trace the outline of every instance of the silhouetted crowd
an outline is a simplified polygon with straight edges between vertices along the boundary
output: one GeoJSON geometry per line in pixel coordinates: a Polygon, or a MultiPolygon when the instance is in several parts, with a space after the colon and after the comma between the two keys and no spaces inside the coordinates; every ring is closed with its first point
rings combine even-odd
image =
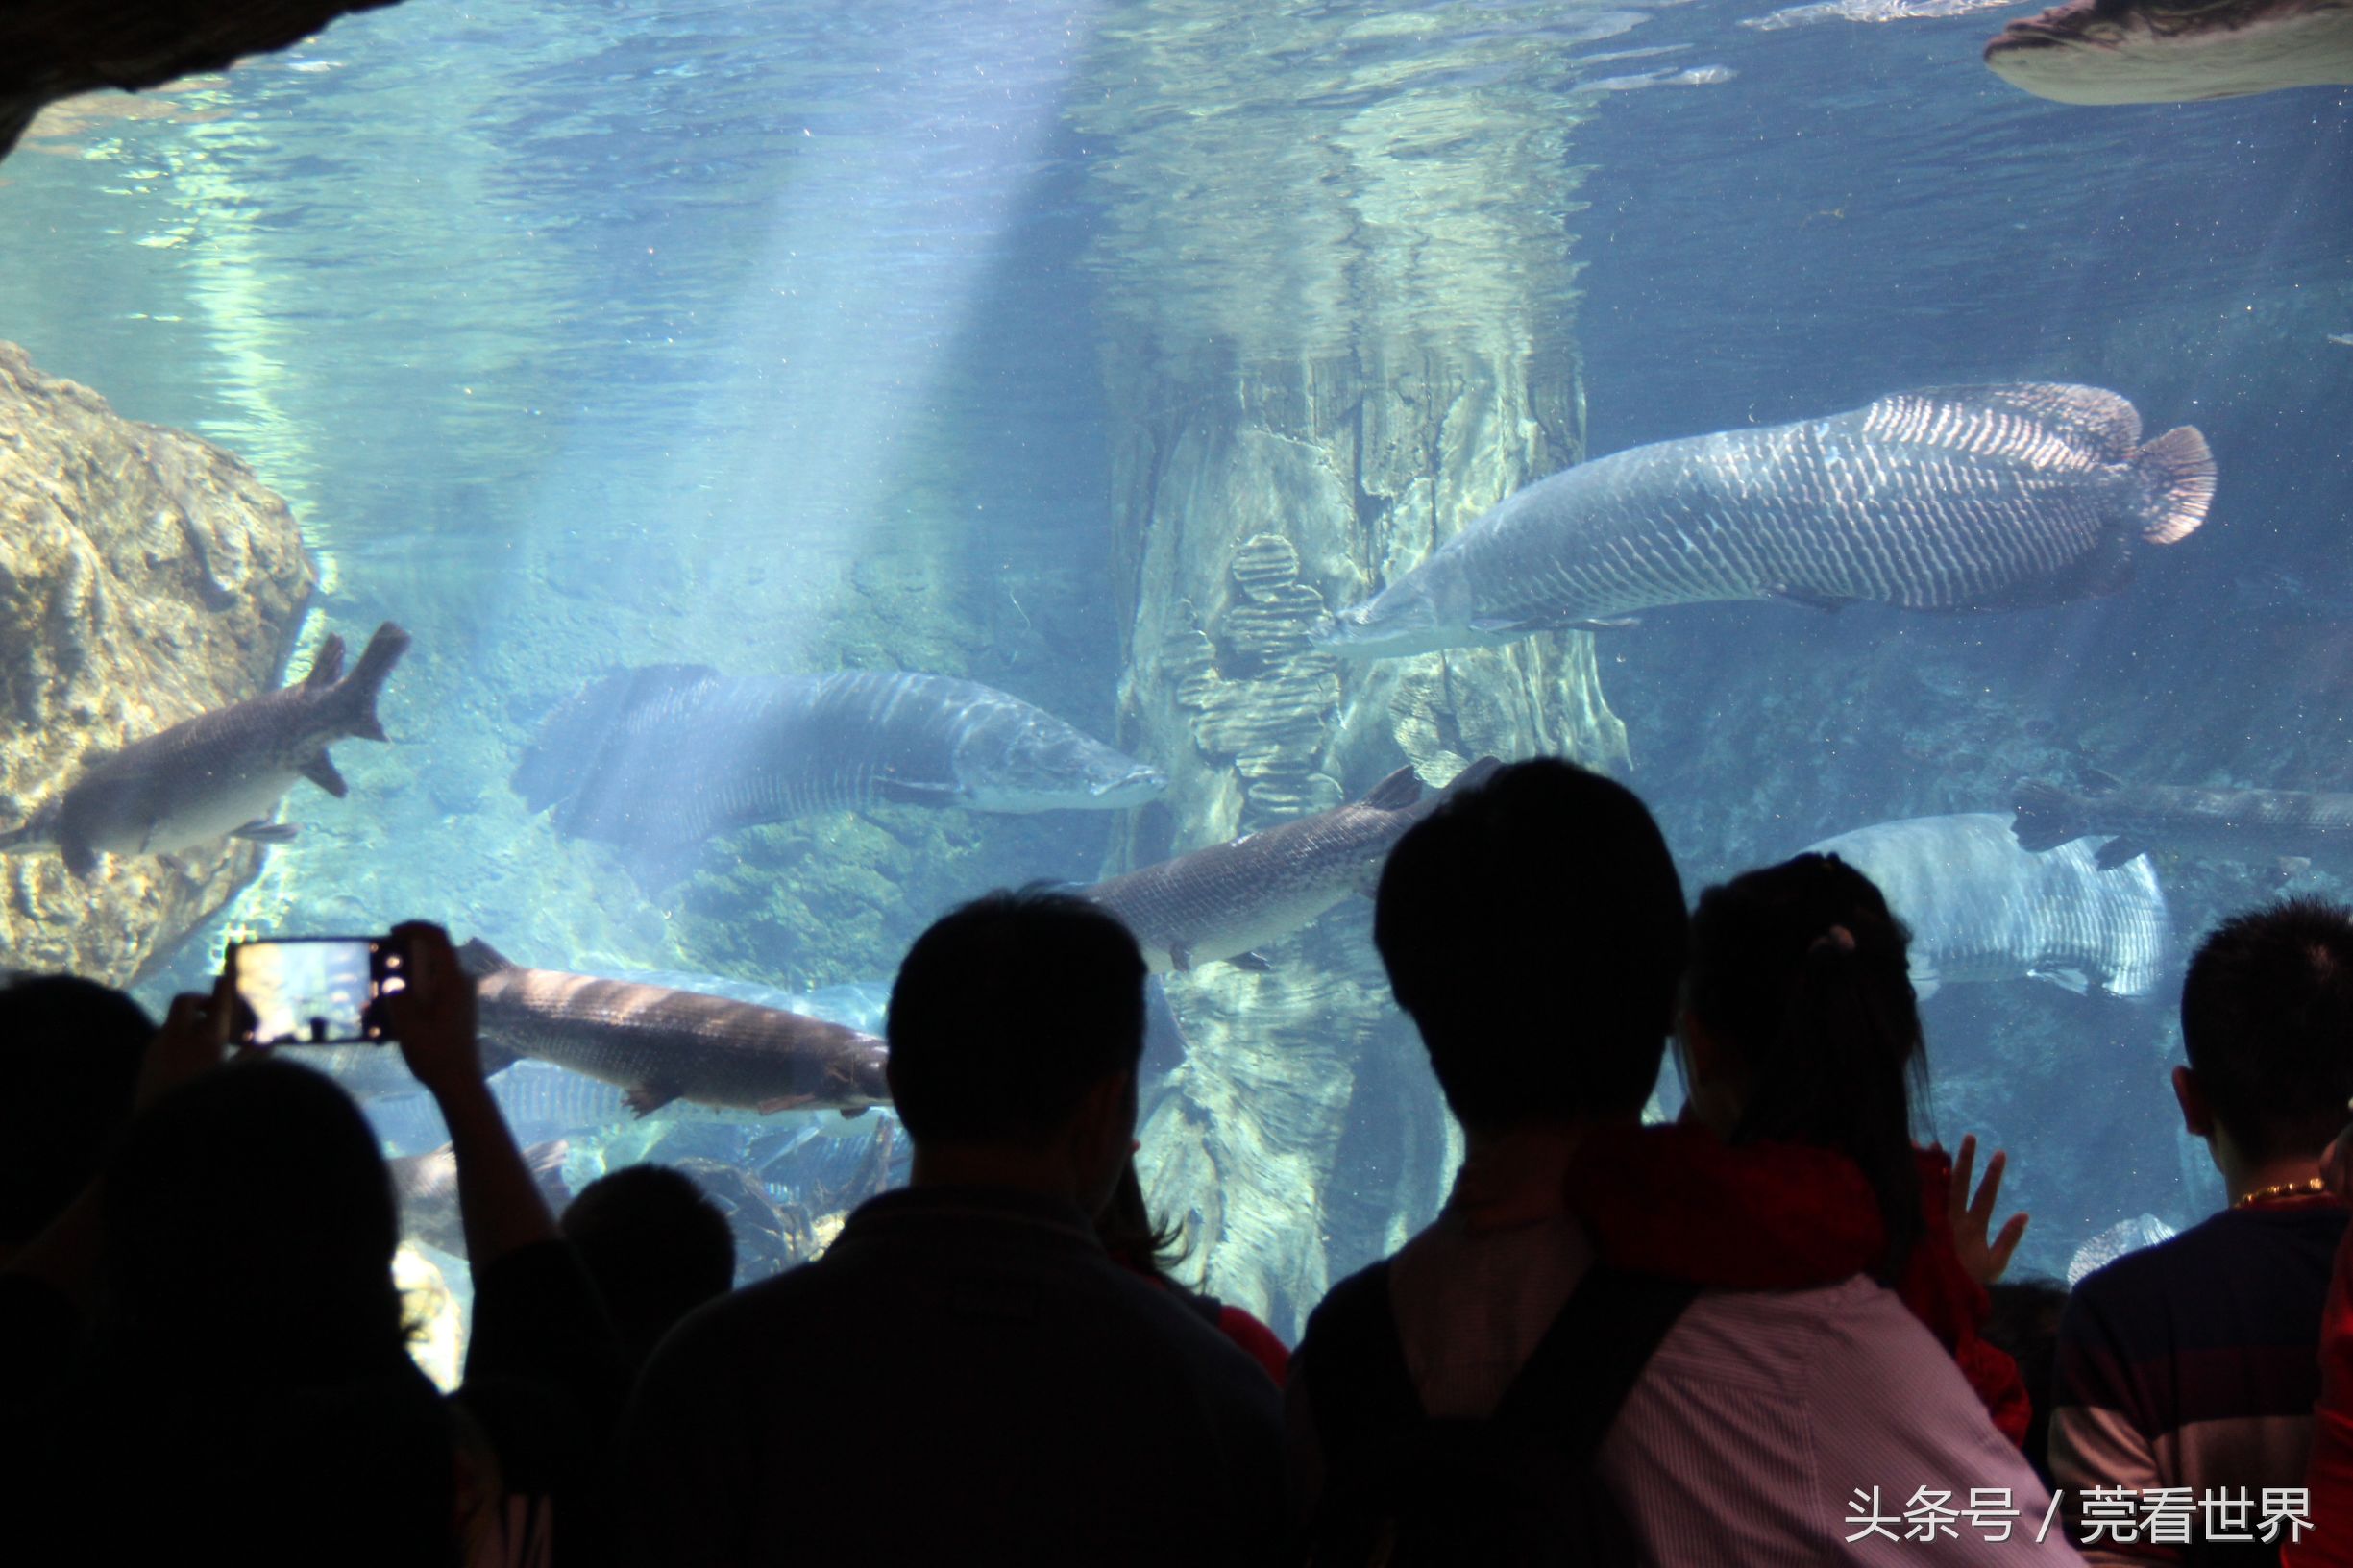
{"type": "Polygon", "coordinates": [[[1464,1139],[1460,1172],[1435,1222],[1324,1297],[1293,1356],[1254,1317],[1172,1280],[1175,1234],[1149,1212],[1134,1163],[1146,968],[1129,932],[1094,905],[1050,891],[992,894],[943,918],[907,953],[889,1006],[890,1088],[915,1152],[910,1184],[859,1206],[819,1261],[735,1292],[727,1221],[677,1172],[640,1166],[603,1177],[558,1217],[483,1083],[471,984],[438,927],[404,926],[410,984],[388,1000],[400,1050],[447,1122],[473,1294],[463,1382],[445,1396],[416,1367],[391,1266],[400,1237],[392,1178],[365,1117],[297,1052],[231,1055],[231,993],[178,997],[159,1030],[119,992],[60,976],[0,988],[8,1138],[0,1147],[0,1551],[8,1563],[631,1564],[1778,1564],[2048,1561],[2353,1564],[2353,1308],[2346,1299],[2347,1102],[2353,1091],[2353,911],[2298,899],[2226,921],[2189,967],[2175,1096],[2233,1197],[2223,1213],[2064,1287],[1999,1282],[2025,1220],[1996,1224],[2003,1156],[1914,1145],[1924,1050],[1901,926],[1871,882],[1833,856],[1801,855],[1686,898],[1656,825],[1625,788],[1558,761],[1533,761],[1454,796],[1402,839],[1380,880],[1375,942],[1464,1139]],[[1642,1122],[1671,1040],[1688,1099],[1676,1124],[1642,1122]]]}

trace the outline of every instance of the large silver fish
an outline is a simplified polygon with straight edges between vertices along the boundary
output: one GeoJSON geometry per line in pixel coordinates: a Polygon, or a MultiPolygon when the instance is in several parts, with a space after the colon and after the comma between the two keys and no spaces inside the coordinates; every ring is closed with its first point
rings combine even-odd
{"type": "Polygon", "coordinates": [[[701,840],[743,827],[885,800],[998,812],[1121,808],[1153,799],[1166,788],[1160,772],[1093,740],[1038,707],[973,681],[905,672],[730,677],[707,667],[669,665],[619,671],[588,684],[549,716],[512,779],[531,811],[550,810],[559,833],[617,844],[648,885],[662,887],[686,871],[701,840]]]}
{"type": "Polygon", "coordinates": [[[1921,996],[1932,995],[1942,984],[2031,977],[2082,992],[2096,986],[2113,995],[2141,998],[2156,988],[2170,945],[2170,916],[2153,870],[2145,857],[2106,870],[2095,863],[2098,840],[2078,840],[2037,853],[2020,847],[2007,814],[1963,814],[1895,821],[1841,834],[1808,846],[1814,852],[1834,853],[1872,879],[1911,932],[1912,980],[1921,996]]]}
{"type": "Polygon", "coordinates": [[[2090,105],[2201,101],[2299,86],[2353,84],[2353,4],[2345,0],[2074,0],[2010,24],[1984,46],[1986,65],[2015,86],[2054,101],[2090,105]]]}
{"type": "Polygon", "coordinates": [[[285,793],[302,777],[339,797],[349,791],[327,749],[343,737],[386,740],[375,709],[382,683],[411,640],[398,625],[380,625],[350,675],[343,675],[344,645],[340,636],[329,636],[303,682],[191,718],[86,766],[63,793],[39,809],[24,826],[0,837],[0,851],[55,845],[76,878],[93,873],[100,851],[117,855],[163,854],[231,835],[262,842],[285,842],[296,828],[268,821],[285,793]]]}
{"type": "Polygon", "coordinates": [[[2106,869],[2150,848],[2164,846],[2237,859],[2307,856],[2317,850],[2353,850],[2353,794],[2130,784],[2097,773],[2087,790],[2075,793],[2045,781],[2022,782],[2016,792],[2014,832],[2021,846],[2034,850],[2091,834],[2112,835],[2096,853],[2096,864],[2106,869]]]}
{"type": "Polygon", "coordinates": [[[547,1062],[624,1089],[628,1108],[641,1116],[677,1100],[763,1114],[788,1109],[858,1111],[889,1102],[882,1040],[797,1014],[689,992],[515,966],[478,939],[467,943],[460,954],[478,983],[478,1020],[485,1068],[494,1071],[518,1057],[547,1062]]]}
{"type": "Polygon", "coordinates": [[[2064,1273],[2071,1290],[2089,1275],[2129,1254],[2167,1241],[2178,1233],[2159,1216],[2145,1213],[2107,1227],[2078,1247],[2071,1257],[2064,1273]]]}
{"type": "Polygon", "coordinates": [[[1436,795],[1427,795],[1411,768],[1400,769],[1354,802],[1204,848],[1081,889],[1080,894],[1117,915],[1136,937],[1153,973],[1187,970],[1213,961],[1238,959],[1310,923],[1352,893],[1371,893],[1389,849],[1447,795],[1481,783],[1502,766],[1495,758],[1482,758],[1436,795]]]}
{"type": "Polygon", "coordinates": [[[2186,426],[2141,444],[2139,413],[2120,395],[2082,385],[2019,383],[1904,392],[1828,419],[1654,443],[1581,464],[1513,493],[1370,600],[1338,613],[1323,638],[1336,652],[1376,657],[1498,643],[1668,604],[1777,598],[1826,607],[1862,600],[1919,609],[1974,609],[2053,601],[2117,589],[2130,577],[2134,543],[2175,543],[2199,527],[2214,494],[2215,469],[2203,436],[2186,426]]]}

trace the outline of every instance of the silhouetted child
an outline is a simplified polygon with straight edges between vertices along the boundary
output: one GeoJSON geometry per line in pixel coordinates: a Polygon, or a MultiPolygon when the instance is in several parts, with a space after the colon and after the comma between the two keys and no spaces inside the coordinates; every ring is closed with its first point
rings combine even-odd
{"type": "Polygon", "coordinates": [[[726,1217],[687,1175],[663,1165],[643,1164],[612,1171],[587,1186],[563,1212],[560,1223],[612,1313],[633,1368],[641,1368],[662,1337],[693,1310],[733,1286],[736,1245],[726,1217]]]}

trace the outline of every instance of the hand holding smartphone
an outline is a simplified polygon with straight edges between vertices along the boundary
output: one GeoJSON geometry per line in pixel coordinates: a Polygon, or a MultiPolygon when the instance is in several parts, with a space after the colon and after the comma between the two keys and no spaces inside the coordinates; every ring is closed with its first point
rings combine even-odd
{"type": "Polygon", "coordinates": [[[410,966],[406,942],[396,936],[298,938],[234,943],[229,948],[225,967],[236,998],[232,1039],[238,1043],[266,1046],[385,1043],[394,1037],[385,998],[405,989],[410,966]]]}

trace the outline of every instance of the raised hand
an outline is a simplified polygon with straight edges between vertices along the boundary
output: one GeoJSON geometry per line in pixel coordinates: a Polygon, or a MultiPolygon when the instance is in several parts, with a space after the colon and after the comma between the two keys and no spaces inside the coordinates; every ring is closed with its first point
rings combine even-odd
{"type": "Polygon", "coordinates": [[[404,948],[405,972],[403,989],[385,992],[385,1012],[407,1066],[420,1084],[438,1095],[453,1088],[478,1087],[482,1077],[478,1042],[475,983],[463,968],[445,929],[428,922],[407,922],[395,927],[391,935],[404,948]]]}
{"type": "Polygon", "coordinates": [[[2003,1274],[2027,1227],[2030,1216],[2022,1212],[2011,1215],[2002,1225],[1998,1236],[1992,1234],[1992,1223],[2006,1164],[2006,1151],[1996,1150],[1988,1160],[1983,1183],[1973,1198],[1970,1189],[1974,1173],[1976,1142],[1973,1135],[1964,1135],[1956,1154],[1948,1192],[1948,1214],[1957,1253],[1965,1269],[1980,1286],[1990,1286],[2003,1274]]]}

